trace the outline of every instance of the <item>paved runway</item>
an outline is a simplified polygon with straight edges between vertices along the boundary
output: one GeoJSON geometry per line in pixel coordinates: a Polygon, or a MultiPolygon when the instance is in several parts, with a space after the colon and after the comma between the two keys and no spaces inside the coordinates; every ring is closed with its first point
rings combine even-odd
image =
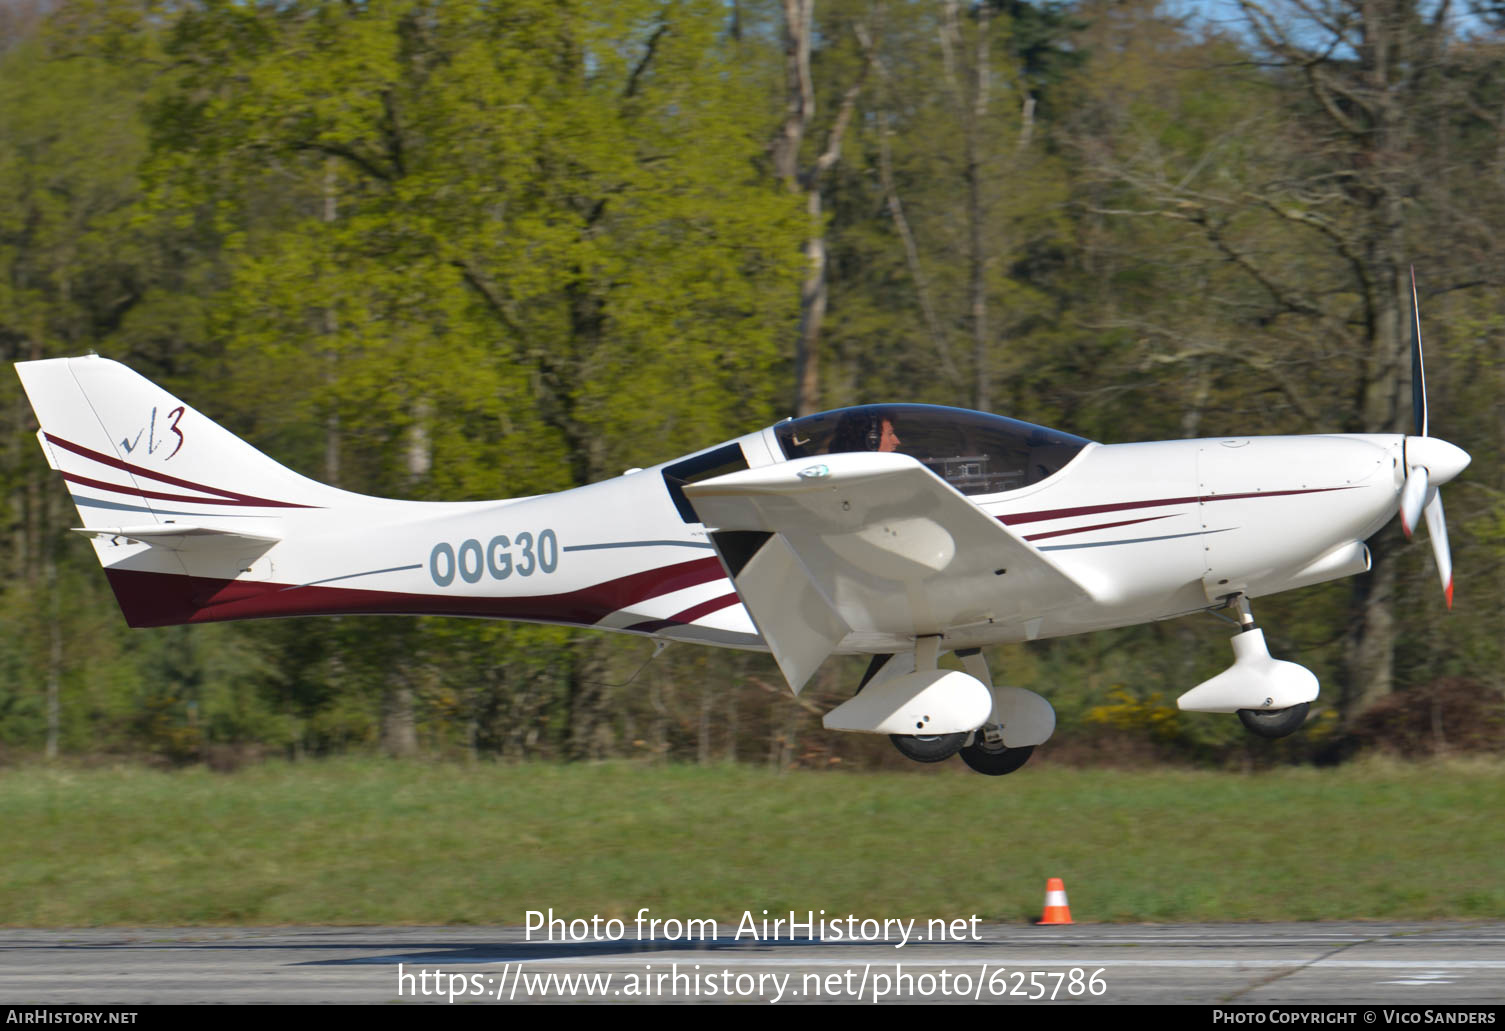
{"type": "Polygon", "coordinates": [[[980,925],[976,940],[937,942],[831,942],[799,937],[768,941],[732,940],[729,927],[711,941],[632,940],[612,942],[554,943],[527,940],[521,928],[369,928],[0,930],[0,1004],[125,1005],[155,1003],[391,1003],[512,1005],[537,1001],[688,1002],[761,1000],[782,1003],[878,1001],[1116,1003],[1420,1005],[1505,1004],[1505,922],[1463,924],[1078,925],[1055,927],[980,925]]]}

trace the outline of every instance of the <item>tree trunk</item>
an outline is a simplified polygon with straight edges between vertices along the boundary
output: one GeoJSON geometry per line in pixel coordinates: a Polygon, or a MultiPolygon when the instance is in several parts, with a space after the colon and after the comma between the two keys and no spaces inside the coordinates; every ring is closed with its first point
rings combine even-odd
{"type": "Polygon", "coordinates": [[[1396,577],[1397,542],[1392,531],[1388,530],[1370,542],[1373,565],[1369,575],[1355,578],[1353,582],[1352,618],[1344,649],[1344,675],[1339,698],[1339,706],[1343,727],[1348,727],[1361,712],[1391,692],[1394,687],[1394,650],[1397,629],[1393,611],[1396,577]]]}
{"type": "Polygon", "coordinates": [[[801,291],[801,312],[796,349],[796,382],[795,413],[797,417],[812,414],[820,410],[819,367],[819,339],[827,303],[826,249],[821,216],[822,198],[818,186],[807,193],[807,206],[811,234],[805,245],[807,268],[801,291]]]}
{"type": "MultiPolygon", "coordinates": [[[[327,484],[338,487],[341,477],[340,438],[340,424],[339,415],[332,396],[337,380],[338,353],[333,337],[338,329],[338,321],[334,307],[324,307],[322,314],[323,331],[327,339],[324,353],[326,386],[331,395],[325,421],[324,479],[327,484]]],[[[325,164],[323,187],[323,206],[321,219],[324,224],[331,225],[336,221],[338,207],[336,174],[338,169],[334,158],[327,158],[325,164]]]]}
{"type": "Polygon", "coordinates": [[[384,751],[390,756],[396,758],[407,758],[417,755],[419,750],[416,729],[413,691],[406,683],[389,683],[383,701],[382,739],[384,751]]]}
{"type": "Polygon", "coordinates": [[[426,478],[432,467],[432,452],[431,425],[433,417],[433,404],[426,398],[419,398],[412,403],[412,423],[409,429],[406,453],[406,471],[410,485],[418,485],[426,478]]]}
{"type": "Polygon", "coordinates": [[[564,755],[568,760],[579,761],[600,757],[607,736],[603,713],[607,702],[604,686],[605,672],[598,648],[593,642],[582,639],[572,651],[566,691],[564,755]]]}
{"type": "Polygon", "coordinates": [[[819,339],[827,304],[827,252],[824,228],[822,186],[826,174],[839,160],[843,138],[875,52],[862,25],[856,30],[866,56],[856,81],[847,89],[827,136],[825,147],[813,163],[801,170],[800,153],[803,141],[811,130],[816,111],[816,97],[810,62],[814,35],[814,0],[784,0],[786,95],[786,114],[773,147],[774,171],[787,190],[805,195],[810,232],[804,248],[807,266],[801,289],[800,317],[795,347],[795,379],[794,406],[797,417],[820,410],[819,339]]]}
{"type": "Polygon", "coordinates": [[[977,38],[973,102],[966,125],[966,177],[968,195],[970,308],[974,355],[972,407],[984,412],[991,408],[991,372],[986,279],[989,258],[985,240],[986,212],[982,194],[982,180],[985,173],[982,136],[988,104],[989,46],[989,8],[985,3],[977,8],[977,38]]]}

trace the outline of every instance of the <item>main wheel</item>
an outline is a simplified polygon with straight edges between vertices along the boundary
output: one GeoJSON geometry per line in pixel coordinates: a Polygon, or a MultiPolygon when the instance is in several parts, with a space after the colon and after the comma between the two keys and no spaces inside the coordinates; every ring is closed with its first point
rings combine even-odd
{"type": "Polygon", "coordinates": [[[1308,714],[1310,703],[1304,702],[1288,708],[1270,711],[1246,709],[1238,709],[1238,715],[1245,728],[1255,735],[1269,739],[1276,739],[1284,737],[1296,731],[1303,723],[1308,714]]]}
{"type": "Polygon", "coordinates": [[[961,750],[968,736],[966,731],[952,734],[929,736],[907,735],[889,735],[893,744],[905,757],[917,762],[932,763],[944,761],[961,750]]]}
{"type": "Polygon", "coordinates": [[[991,776],[1002,776],[1016,771],[1026,763],[1033,753],[1035,745],[1010,748],[1001,745],[990,747],[983,740],[979,730],[978,741],[972,745],[961,748],[959,753],[964,763],[975,772],[991,776]]]}

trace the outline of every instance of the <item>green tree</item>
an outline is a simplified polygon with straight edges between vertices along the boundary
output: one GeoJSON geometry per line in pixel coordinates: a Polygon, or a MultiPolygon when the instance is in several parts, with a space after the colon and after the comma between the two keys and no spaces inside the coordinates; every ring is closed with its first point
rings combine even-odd
{"type": "MultiPolygon", "coordinates": [[[[1446,5],[1428,9],[1405,0],[1376,5],[1335,2],[1284,7],[1244,1],[1247,40],[1195,36],[1150,8],[1102,10],[1106,21],[1138,17],[1113,60],[1102,62],[1097,98],[1083,110],[1078,138],[1094,172],[1087,194],[1093,213],[1120,224],[1106,234],[1120,279],[1136,302],[1112,317],[1131,339],[1124,356],[1147,369],[1182,372],[1197,414],[1186,430],[1236,423],[1269,431],[1410,432],[1409,263],[1419,264],[1426,296],[1479,286],[1486,280],[1438,241],[1481,239],[1463,196],[1490,207],[1496,202],[1477,188],[1484,165],[1458,84],[1470,64],[1447,26],[1446,5]]],[[[1357,580],[1343,629],[1342,706],[1346,721],[1393,689],[1395,656],[1408,627],[1398,614],[1436,603],[1401,585],[1400,570],[1411,563],[1393,526],[1371,542],[1375,570],[1357,580]]],[[[1467,448],[1479,427],[1463,425],[1448,432],[1467,448]]],[[[1434,397],[1449,380],[1433,352],[1434,397]]]]}
{"type": "MultiPolygon", "coordinates": [[[[262,10],[213,5],[187,9],[174,26],[168,50],[185,72],[155,112],[160,203],[220,227],[230,283],[219,333],[230,378],[252,386],[240,415],[345,488],[422,496],[495,497],[562,489],[681,453],[770,420],[782,322],[793,308],[798,209],[758,173],[767,126],[725,39],[720,9],[710,4],[619,4],[606,9],[526,2],[481,9],[436,10],[406,3],[310,4],[262,10]]],[[[604,734],[603,667],[594,645],[569,649],[564,724],[571,753],[588,754],[604,734]]],[[[400,699],[419,678],[400,661],[392,666],[382,708],[411,726],[400,699]]]]}

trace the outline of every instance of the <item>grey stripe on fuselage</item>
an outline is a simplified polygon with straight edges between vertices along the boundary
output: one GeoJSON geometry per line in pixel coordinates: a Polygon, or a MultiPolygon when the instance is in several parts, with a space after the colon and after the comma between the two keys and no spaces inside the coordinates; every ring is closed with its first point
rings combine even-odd
{"type": "Polygon", "coordinates": [[[1172,535],[1064,545],[1037,546],[1039,551],[1070,550],[1129,544],[1142,543],[1207,535],[1217,533],[1228,532],[1236,528],[1231,527],[1212,531],[1200,531],[1172,535]]]}
{"type": "Polygon", "coordinates": [[[323,579],[302,584],[292,585],[282,588],[282,591],[286,591],[344,580],[379,574],[418,569],[423,568],[423,563],[414,564],[349,574],[323,579]]]}
{"type": "MultiPolygon", "coordinates": [[[[206,516],[223,514],[160,509],[99,500],[69,494],[77,506],[161,515],[206,516]]],[[[268,516],[246,516],[235,512],[234,518],[277,518],[268,516]]]]}

